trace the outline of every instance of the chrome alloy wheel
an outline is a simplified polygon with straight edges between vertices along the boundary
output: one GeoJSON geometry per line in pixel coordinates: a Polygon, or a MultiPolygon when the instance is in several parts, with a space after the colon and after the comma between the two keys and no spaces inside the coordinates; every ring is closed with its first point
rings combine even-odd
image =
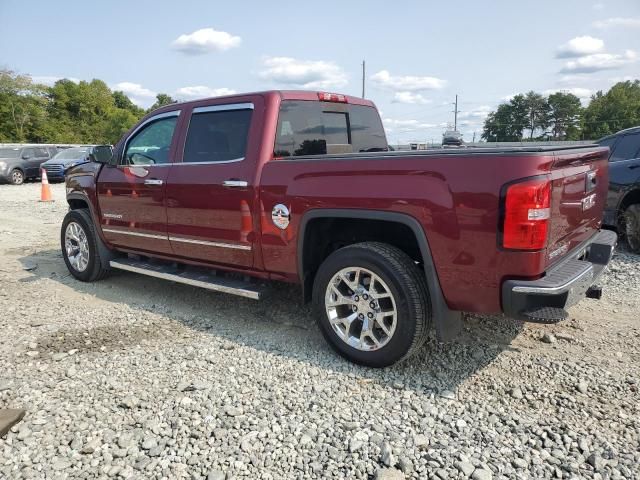
{"type": "Polygon", "coordinates": [[[368,269],[357,267],[347,267],[336,273],[328,284],[325,296],[325,306],[327,315],[332,328],[339,338],[352,347],[362,351],[370,351],[377,350],[385,346],[392,339],[397,323],[397,312],[395,300],[388,285],[377,275],[368,269]]]}
{"type": "Polygon", "coordinates": [[[89,262],[89,245],[87,236],[83,228],[77,222],[70,222],[67,226],[65,232],[65,248],[67,257],[70,263],[76,271],[81,272],[85,271],[89,262]]]}

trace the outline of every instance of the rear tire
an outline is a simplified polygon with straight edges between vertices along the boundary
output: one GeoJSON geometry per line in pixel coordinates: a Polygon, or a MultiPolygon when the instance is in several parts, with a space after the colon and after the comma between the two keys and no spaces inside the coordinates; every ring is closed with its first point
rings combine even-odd
{"type": "Polygon", "coordinates": [[[332,253],[321,265],[315,278],[313,290],[313,304],[319,328],[331,347],[343,357],[355,363],[377,368],[389,366],[415,353],[425,343],[431,319],[431,308],[424,274],[410,257],[399,249],[387,244],[375,242],[364,242],[344,247],[332,253]]]}
{"type": "Polygon", "coordinates": [[[20,185],[24,183],[25,182],[25,178],[24,173],[20,170],[16,168],[11,171],[9,177],[11,184],[16,185],[20,185]]]}
{"type": "Polygon", "coordinates": [[[622,215],[620,232],[625,236],[629,248],[635,253],[640,253],[640,204],[633,204],[628,206],[622,215]]]}
{"type": "Polygon", "coordinates": [[[63,221],[61,231],[61,245],[64,261],[71,274],[77,279],[84,282],[92,282],[102,279],[109,273],[108,258],[102,258],[110,253],[102,244],[101,240],[97,236],[93,222],[88,209],[76,209],[68,212],[63,221]]]}

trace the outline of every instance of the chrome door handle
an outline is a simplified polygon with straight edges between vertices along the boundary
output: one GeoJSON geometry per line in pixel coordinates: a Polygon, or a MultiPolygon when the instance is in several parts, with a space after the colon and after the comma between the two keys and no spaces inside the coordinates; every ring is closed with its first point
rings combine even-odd
{"type": "Polygon", "coordinates": [[[233,187],[237,188],[239,187],[241,188],[249,186],[247,181],[235,180],[226,180],[223,182],[223,186],[228,187],[233,187]]]}
{"type": "Polygon", "coordinates": [[[161,185],[163,184],[163,180],[157,179],[146,179],[144,182],[145,185],[161,185]]]}

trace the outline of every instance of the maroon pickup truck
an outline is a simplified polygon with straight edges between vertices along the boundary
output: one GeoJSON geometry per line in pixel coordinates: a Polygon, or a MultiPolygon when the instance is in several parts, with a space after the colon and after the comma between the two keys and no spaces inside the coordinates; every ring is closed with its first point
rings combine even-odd
{"type": "Polygon", "coordinates": [[[148,114],[117,145],[108,163],[85,163],[67,173],[67,198],[70,208],[61,228],[62,251],[69,270],[80,281],[96,281],[115,268],[256,299],[263,297],[267,279],[301,284],[304,300],[313,302],[321,332],[336,351],[354,362],[376,367],[387,366],[415,352],[422,345],[433,322],[438,338],[448,341],[460,330],[463,311],[487,313],[502,312],[515,319],[552,324],[567,318],[566,309],[585,296],[598,298],[602,290],[594,284],[610,259],[617,239],[614,233],[600,229],[608,182],[607,147],[540,147],[390,152],[377,109],[370,101],[343,95],[294,91],[269,91],[168,105],[148,114]]]}

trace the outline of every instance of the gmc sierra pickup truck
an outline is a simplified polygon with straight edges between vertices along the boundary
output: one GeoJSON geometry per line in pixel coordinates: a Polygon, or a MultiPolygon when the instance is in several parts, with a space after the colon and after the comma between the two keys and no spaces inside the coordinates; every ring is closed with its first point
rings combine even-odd
{"type": "Polygon", "coordinates": [[[617,235],[600,229],[608,182],[608,149],[596,146],[390,152],[377,110],[371,101],[339,94],[293,91],[273,91],[207,99],[169,105],[151,112],[121,139],[107,163],[90,162],[72,168],[65,179],[70,209],[60,229],[63,257],[72,275],[82,281],[97,281],[114,268],[257,299],[263,296],[268,279],[300,284],[304,300],[313,302],[319,328],[331,347],[353,362],[376,367],[387,366],[415,352],[422,345],[432,323],[440,340],[450,340],[461,328],[462,311],[505,314],[526,321],[552,323],[567,318],[566,309],[585,296],[598,297],[602,290],[594,284],[612,256],[617,235]]]}

